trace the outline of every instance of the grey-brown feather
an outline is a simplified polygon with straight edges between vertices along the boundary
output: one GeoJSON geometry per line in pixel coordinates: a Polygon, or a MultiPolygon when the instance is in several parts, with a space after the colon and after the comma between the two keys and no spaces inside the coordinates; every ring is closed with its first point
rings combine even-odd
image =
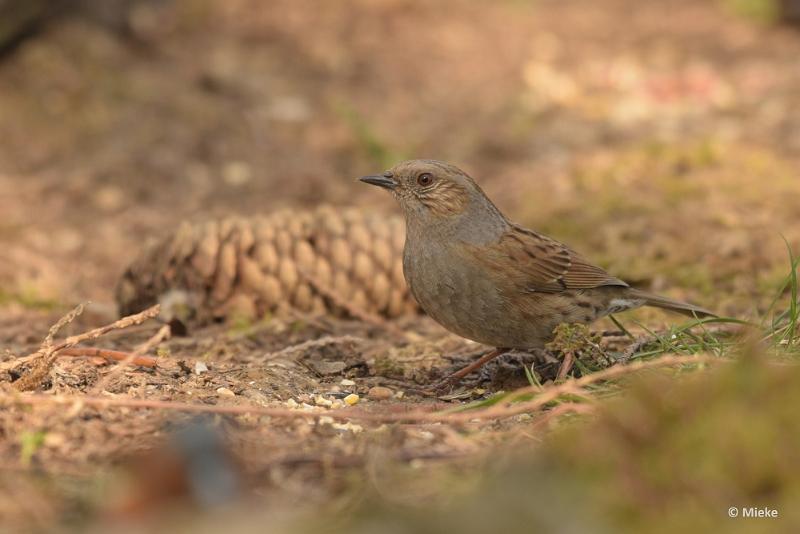
{"type": "Polygon", "coordinates": [[[405,213],[407,229],[403,263],[406,281],[421,307],[433,318],[452,332],[472,340],[497,347],[526,349],[541,347],[551,338],[554,328],[562,323],[589,323],[608,314],[649,305],[691,315],[711,315],[708,311],[693,305],[635,290],[558,241],[509,222],[468,175],[448,164],[426,159],[400,163],[390,171],[399,183],[394,193],[405,213]],[[439,182],[427,187],[418,187],[415,181],[420,172],[432,173],[439,182]]]}

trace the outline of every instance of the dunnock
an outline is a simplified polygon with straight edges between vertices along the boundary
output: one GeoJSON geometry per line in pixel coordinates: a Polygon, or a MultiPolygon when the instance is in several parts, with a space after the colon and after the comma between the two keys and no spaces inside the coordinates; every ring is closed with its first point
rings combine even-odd
{"type": "Polygon", "coordinates": [[[590,323],[606,315],[645,306],[653,306],[697,317],[714,315],[703,308],[638,290],[594,265],[562,243],[509,221],[487,197],[471,177],[453,165],[433,160],[413,160],[400,163],[381,175],[362,177],[361,181],[390,190],[404,211],[407,230],[403,259],[404,274],[412,293],[426,313],[449,330],[461,336],[499,349],[452,376],[458,379],[490,359],[510,349],[540,349],[552,338],[555,327],[562,323],[590,323]]]}

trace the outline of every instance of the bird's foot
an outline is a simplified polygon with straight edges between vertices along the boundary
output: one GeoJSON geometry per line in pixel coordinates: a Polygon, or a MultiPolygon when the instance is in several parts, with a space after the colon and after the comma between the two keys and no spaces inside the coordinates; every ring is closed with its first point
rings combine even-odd
{"type": "Polygon", "coordinates": [[[496,360],[481,368],[479,378],[480,382],[487,384],[494,390],[512,390],[530,385],[531,379],[525,369],[527,369],[539,379],[543,381],[550,377],[555,375],[555,370],[560,362],[548,351],[544,349],[530,349],[525,351],[519,350],[514,350],[507,354],[504,358],[496,360]]]}
{"type": "Polygon", "coordinates": [[[481,368],[487,363],[508,352],[511,349],[503,348],[498,348],[486,352],[478,359],[459,370],[447,376],[438,382],[431,385],[426,388],[429,391],[439,394],[449,392],[454,386],[458,384],[468,375],[481,368]]]}

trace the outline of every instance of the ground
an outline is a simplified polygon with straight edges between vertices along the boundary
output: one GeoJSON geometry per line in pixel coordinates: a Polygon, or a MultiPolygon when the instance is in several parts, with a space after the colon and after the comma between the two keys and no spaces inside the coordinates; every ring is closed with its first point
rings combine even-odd
{"type": "MultiPolygon", "coordinates": [[[[354,180],[408,157],[433,157],[454,162],[470,172],[508,217],[568,243],[619,277],[644,288],[701,304],[725,316],[758,322],[790,299],[782,285],[791,269],[787,250],[799,251],[800,125],[794,118],[800,104],[800,31],[750,18],[731,2],[660,0],[437,2],[351,0],[333,3],[238,0],[177,1],[135,6],[128,35],[81,17],[60,20],[4,57],[0,66],[0,346],[5,364],[36,351],[51,325],[80,302],[93,302],[56,339],[115,321],[113,286],[146,240],[169,234],[183,221],[201,221],[233,214],[247,216],[287,207],[305,209],[324,203],[397,214],[390,198],[354,180]]],[[[104,365],[85,358],[59,358],[30,405],[4,374],[0,420],[0,515],[15,527],[41,530],[147,517],[175,505],[156,466],[177,464],[184,446],[175,430],[193,416],[168,405],[145,408],[76,402],[85,397],[278,410],[270,413],[212,414],[194,428],[211,442],[212,456],[235,476],[246,507],[267,505],[277,526],[321,505],[332,514],[381,498],[386,506],[455,500],[481,483],[488,459],[511,444],[538,450],[555,426],[583,427],[592,416],[573,402],[473,419],[441,411],[529,385],[520,354],[499,362],[448,396],[429,397],[417,391],[463,363],[481,347],[451,335],[423,316],[371,323],[351,318],[273,316],[262,321],[198,326],[149,348],[160,360],[158,369],[104,365]],[[389,386],[392,398],[378,401],[373,386],[389,386]],[[428,488],[417,481],[430,469],[437,473],[428,488]],[[360,416],[330,419],[337,408],[360,416]],[[358,394],[358,404],[345,408],[348,393],[358,394]]],[[[646,310],[618,317],[633,337],[650,339],[628,351],[632,343],[611,321],[593,325],[594,333],[568,331],[554,350],[558,358],[571,351],[579,362],[570,376],[589,376],[620,358],[648,362],[667,353],[732,356],[726,334],[738,325],[712,324],[694,338],[646,337],[686,322],[683,318],[646,310]]],[[[153,321],[105,335],[92,344],[128,352],[153,337],[162,325],[153,321]]],[[[592,394],[615,396],[626,388],[610,381],[592,394]]],[[[681,361],[677,377],[698,366],[681,361]]]]}

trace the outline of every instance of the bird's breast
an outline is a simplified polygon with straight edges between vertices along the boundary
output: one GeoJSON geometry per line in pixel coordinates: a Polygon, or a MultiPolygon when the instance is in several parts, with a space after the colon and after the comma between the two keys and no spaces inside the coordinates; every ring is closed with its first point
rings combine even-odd
{"type": "Polygon", "coordinates": [[[404,274],[412,293],[425,312],[450,331],[472,340],[493,345],[504,338],[506,329],[503,318],[507,311],[507,303],[493,280],[474,262],[466,261],[454,247],[416,247],[407,243],[404,252],[404,274]]]}

